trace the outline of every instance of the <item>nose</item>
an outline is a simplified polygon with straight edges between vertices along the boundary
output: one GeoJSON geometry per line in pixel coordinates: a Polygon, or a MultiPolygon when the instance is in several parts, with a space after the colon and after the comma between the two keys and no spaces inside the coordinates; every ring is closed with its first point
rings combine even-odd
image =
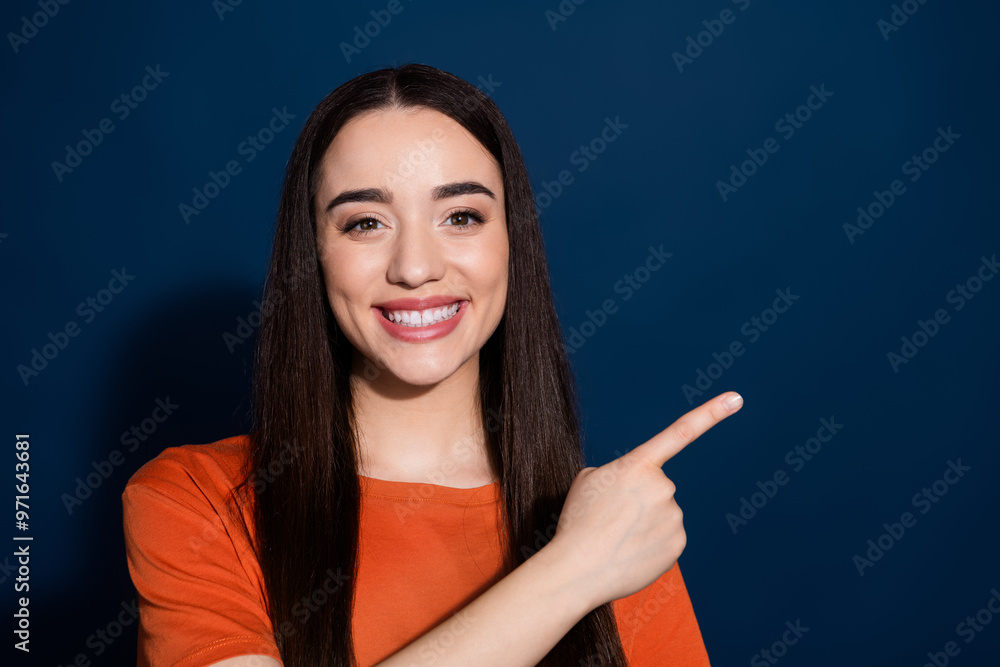
{"type": "Polygon", "coordinates": [[[446,261],[444,249],[435,232],[434,224],[423,217],[413,214],[397,220],[397,232],[393,238],[387,270],[387,279],[390,283],[417,287],[429,281],[441,279],[445,271],[446,261]]]}

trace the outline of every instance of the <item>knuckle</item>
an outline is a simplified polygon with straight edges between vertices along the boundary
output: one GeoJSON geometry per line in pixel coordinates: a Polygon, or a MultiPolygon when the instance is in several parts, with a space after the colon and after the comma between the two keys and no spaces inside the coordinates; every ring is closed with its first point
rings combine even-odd
{"type": "Polygon", "coordinates": [[[713,425],[723,420],[727,414],[720,404],[712,404],[707,412],[713,425]]]}
{"type": "Polygon", "coordinates": [[[676,435],[683,441],[687,442],[693,440],[696,436],[696,431],[693,424],[691,423],[690,419],[683,418],[675,422],[676,435]]]}

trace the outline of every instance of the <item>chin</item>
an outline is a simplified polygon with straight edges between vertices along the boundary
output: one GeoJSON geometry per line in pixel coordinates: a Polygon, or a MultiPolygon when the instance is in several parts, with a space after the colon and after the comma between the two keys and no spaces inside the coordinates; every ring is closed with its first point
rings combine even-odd
{"type": "Polygon", "coordinates": [[[451,376],[453,372],[434,369],[421,368],[419,369],[398,369],[386,368],[390,373],[400,381],[407,384],[415,386],[432,386],[446,379],[451,376]]]}
{"type": "MultiPolygon", "coordinates": [[[[373,367],[381,368],[383,373],[388,375],[381,380],[394,379],[403,383],[416,386],[430,386],[438,383],[454,374],[460,366],[454,366],[446,363],[438,364],[431,360],[418,357],[406,359],[382,360],[380,364],[372,364],[373,367]]],[[[366,379],[376,380],[369,375],[366,379]]]]}

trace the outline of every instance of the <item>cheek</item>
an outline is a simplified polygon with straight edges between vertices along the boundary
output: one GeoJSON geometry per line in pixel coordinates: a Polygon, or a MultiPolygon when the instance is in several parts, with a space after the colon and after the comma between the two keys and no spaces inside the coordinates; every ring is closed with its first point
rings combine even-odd
{"type": "Polygon", "coordinates": [[[322,272],[325,284],[325,292],[331,308],[339,324],[343,328],[345,324],[349,324],[351,316],[351,304],[356,302],[361,295],[357,293],[359,287],[366,283],[365,279],[358,274],[361,268],[352,263],[352,256],[348,253],[338,253],[335,248],[327,248],[321,259],[322,272]]]}
{"type": "Polygon", "coordinates": [[[476,251],[479,256],[479,260],[493,267],[506,265],[509,254],[509,239],[505,223],[501,220],[493,220],[480,236],[476,245],[476,251]]]}
{"type": "Polygon", "coordinates": [[[470,265],[476,277],[476,283],[484,290],[494,292],[494,298],[502,305],[506,298],[509,260],[509,253],[506,236],[497,235],[479,248],[470,265]]]}
{"type": "Polygon", "coordinates": [[[501,283],[505,289],[509,270],[509,241],[505,231],[497,237],[494,247],[495,249],[491,256],[491,268],[500,283],[501,283]]]}

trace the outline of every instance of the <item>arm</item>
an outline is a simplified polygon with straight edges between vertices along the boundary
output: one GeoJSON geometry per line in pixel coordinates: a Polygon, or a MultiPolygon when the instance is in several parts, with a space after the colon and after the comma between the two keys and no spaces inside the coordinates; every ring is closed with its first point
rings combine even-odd
{"type": "Polygon", "coordinates": [[[580,579],[568,565],[554,542],[546,546],[456,614],[376,666],[378,667],[465,667],[469,665],[480,667],[511,667],[536,665],[580,619],[603,602],[589,595],[588,588],[580,585],[580,579]]]}
{"type": "MultiPolygon", "coordinates": [[[[467,667],[472,664],[481,667],[530,667],[537,664],[583,616],[597,606],[597,602],[586,597],[585,590],[563,565],[550,543],[456,614],[376,666],[381,667],[467,667]]],[[[212,663],[211,667],[279,667],[280,663],[267,656],[247,655],[212,663]]]]}
{"type": "Polygon", "coordinates": [[[601,604],[641,591],[673,568],[686,544],[681,511],[674,498],[674,486],[661,469],[664,463],[715,424],[739,409],[743,402],[724,403],[734,395],[726,393],[698,407],[639,447],[601,468],[584,468],[573,482],[559,517],[556,533],[551,542],[458,613],[376,666],[381,667],[503,667],[536,665],[581,618],[601,604]]]}
{"type": "MultiPolygon", "coordinates": [[[[555,537],[542,549],[452,617],[382,662],[375,667],[503,667],[536,665],[582,617],[604,602],[620,599],[645,588],[672,569],[686,544],[681,512],[674,498],[674,484],[664,476],[661,466],[684,447],[741,406],[723,404],[726,393],[695,409],[647,442],[601,468],[584,468],[573,482],[561,512],[555,537]]],[[[252,662],[261,656],[244,656],[245,662],[233,662],[225,667],[265,667],[266,663],[252,662]]]]}

